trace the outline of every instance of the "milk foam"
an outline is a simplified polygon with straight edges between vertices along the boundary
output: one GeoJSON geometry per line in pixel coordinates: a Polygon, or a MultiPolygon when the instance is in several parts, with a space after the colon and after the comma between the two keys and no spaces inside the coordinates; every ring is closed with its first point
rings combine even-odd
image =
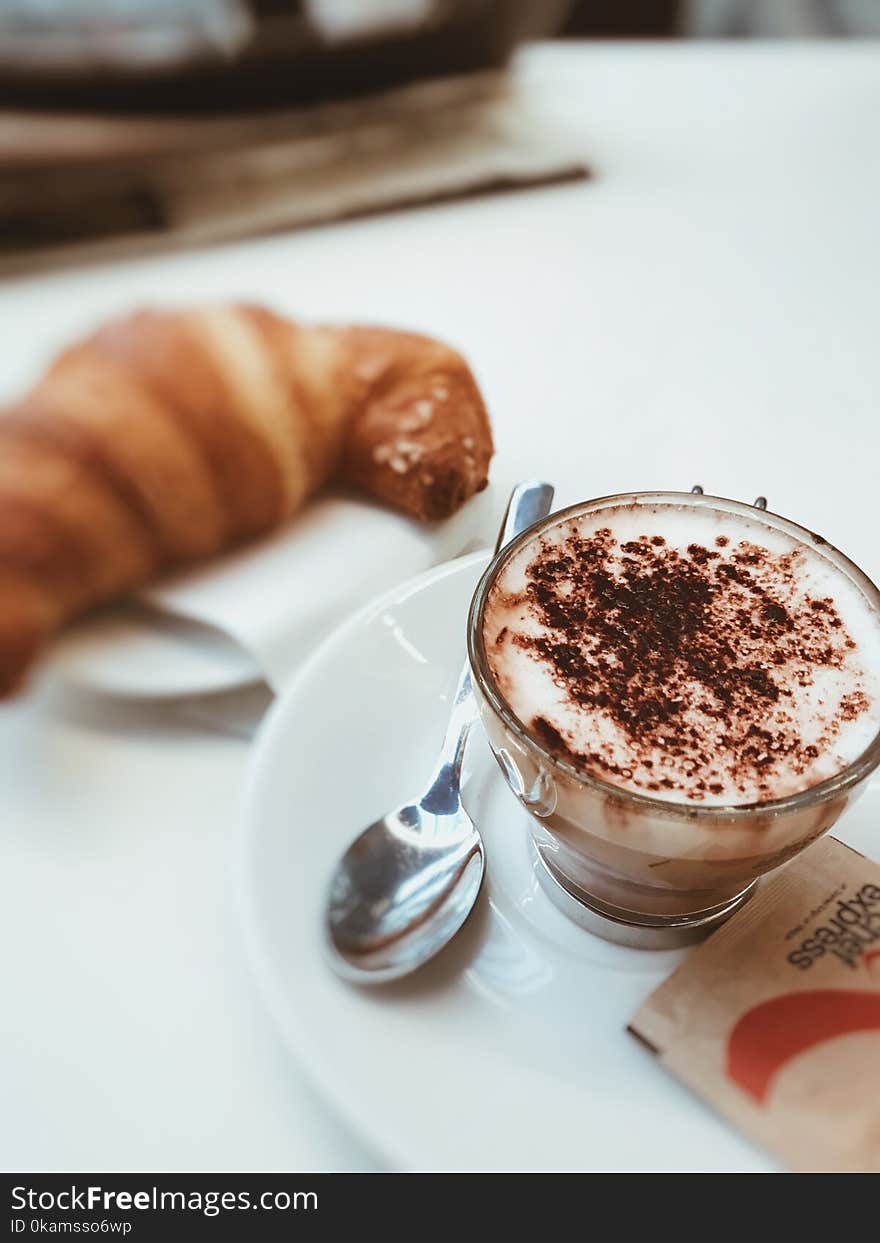
{"type": "MultiPolygon", "coordinates": [[[[833,776],[857,759],[880,730],[880,618],[858,587],[815,546],[803,542],[759,519],[694,505],[645,503],[613,507],[578,515],[550,529],[507,562],[488,595],[482,628],[489,664],[499,689],[521,723],[552,751],[556,740],[566,760],[610,782],[662,800],[717,805],[742,805],[787,796],[833,776]],[[562,635],[535,606],[535,558],[549,564],[570,553],[579,541],[607,540],[606,571],[616,583],[643,563],[631,550],[639,544],[649,567],[655,543],[668,564],[684,564],[688,574],[707,550],[706,581],[722,602],[733,622],[730,670],[718,673],[709,689],[675,665],[677,708],[666,724],[645,730],[637,719],[634,734],[614,707],[605,708],[589,683],[601,667],[622,699],[617,656],[600,630],[606,618],[598,605],[596,633],[589,626],[562,635]],[[794,620],[764,661],[761,632],[768,601],[794,620]],[[804,660],[798,626],[812,639],[813,609],[818,627],[827,623],[829,663],[804,660]],[[758,682],[771,678],[778,699],[754,697],[747,684],[742,702],[725,703],[727,683],[738,688],[744,667],[758,682]],[[560,671],[560,649],[568,656],[570,648],[585,667],[576,676],[560,671]],[[747,570],[744,588],[725,578],[747,570]]],[[[552,598],[563,603],[579,590],[580,561],[569,578],[557,569],[552,598]]],[[[654,618],[612,611],[614,625],[650,633],[654,618]]],[[[644,695],[637,661],[627,683],[644,695]]],[[[623,639],[627,656],[634,649],[623,639]]]]}

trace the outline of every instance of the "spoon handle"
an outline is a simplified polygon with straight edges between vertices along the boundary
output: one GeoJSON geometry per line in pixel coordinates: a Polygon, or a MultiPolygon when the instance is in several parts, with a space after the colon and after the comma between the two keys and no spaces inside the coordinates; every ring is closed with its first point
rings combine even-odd
{"type": "Polygon", "coordinates": [[[518,483],[512,490],[496,546],[496,554],[513,539],[536,522],[547,516],[551,508],[554,495],[554,486],[548,483],[534,480],[528,480],[518,483]]]}
{"type": "MultiPolygon", "coordinates": [[[[420,803],[425,810],[443,814],[458,802],[458,791],[462,761],[469,732],[477,716],[477,707],[471,680],[469,663],[466,661],[460,676],[453,700],[453,707],[445,734],[437,767],[428,791],[420,803]]],[[[527,480],[516,485],[511,493],[496,545],[496,554],[510,541],[550,512],[554,494],[553,486],[543,481],[527,480]]]]}

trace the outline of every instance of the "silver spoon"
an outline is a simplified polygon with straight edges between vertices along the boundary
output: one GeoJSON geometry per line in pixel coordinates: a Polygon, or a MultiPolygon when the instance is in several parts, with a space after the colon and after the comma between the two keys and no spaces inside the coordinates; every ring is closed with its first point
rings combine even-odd
{"type": "MultiPolygon", "coordinates": [[[[461,805],[460,776],[466,740],[478,713],[467,662],[461,674],[437,766],[425,793],[415,802],[398,808],[365,829],[349,847],[338,864],[330,884],[325,911],[325,933],[330,963],[343,978],[355,983],[379,983],[407,975],[438,953],[462,927],[476,900],[484,873],[484,850],[480,835],[461,805]]],[[[554,490],[548,483],[529,481],[518,484],[511,495],[495,552],[550,511],[554,490]]]]}

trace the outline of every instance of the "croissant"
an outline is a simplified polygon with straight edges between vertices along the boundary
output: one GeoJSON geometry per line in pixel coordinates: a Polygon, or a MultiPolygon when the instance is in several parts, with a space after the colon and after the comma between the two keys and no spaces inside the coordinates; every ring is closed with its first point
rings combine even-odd
{"type": "Polygon", "coordinates": [[[0,696],[13,690],[41,646],[65,621],[176,566],[209,556],[282,524],[332,477],[422,520],[444,519],[486,484],[493,441],[483,400],[465,360],[448,345],[423,337],[383,328],[309,326],[292,323],[259,306],[231,305],[172,312],[144,311],[110,323],[60,355],[30,393],[0,415],[0,696]]]}

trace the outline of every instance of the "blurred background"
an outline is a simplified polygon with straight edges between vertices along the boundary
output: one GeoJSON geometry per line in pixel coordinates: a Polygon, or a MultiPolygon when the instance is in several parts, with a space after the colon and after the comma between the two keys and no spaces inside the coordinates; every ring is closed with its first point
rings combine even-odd
{"type": "Polygon", "coordinates": [[[202,243],[467,193],[588,174],[582,156],[520,100],[504,69],[524,40],[790,37],[863,37],[880,34],[880,5],[874,0],[0,0],[0,270],[37,268],[115,251],[202,243]]]}

